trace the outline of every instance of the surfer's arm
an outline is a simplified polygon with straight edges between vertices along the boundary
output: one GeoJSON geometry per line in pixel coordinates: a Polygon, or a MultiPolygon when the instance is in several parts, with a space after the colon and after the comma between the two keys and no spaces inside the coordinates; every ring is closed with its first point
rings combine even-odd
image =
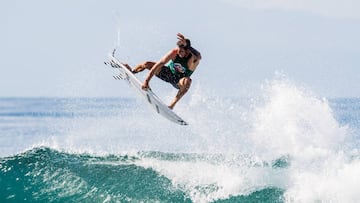
{"type": "Polygon", "coordinates": [[[201,59],[201,54],[197,50],[192,47],[190,47],[189,50],[191,52],[192,56],[188,63],[188,66],[191,71],[195,71],[195,70],[199,64],[201,59]]]}
{"type": "Polygon", "coordinates": [[[201,59],[201,55],[199,51],[198,51],[194,48],[193,47],[189,47],[189,51],[191,52],[192,56],[188,63],[188,66],[191,71],[195,71],[195,70],[199,64],[201,59]]]}
{"type": "Polygon", "coordinates": [[[149,83],[152,78],[154,75],[159,73],[161,69],[169,60],[173,59],[177,52],[177,49],[173,49],[164,56],[161,60],[156,63],[155,64],[151,69],[148,74],[142,86],[142,89],[147,89],[149,87],[149,83]]]}
{"type": "Polygon", "coordinates": [[[160,71],[162,66],[166,64],[162,61],[160,61],[158,62],[152,67],[147,76],[142,86],[143,89],[147,89],[149,87],[149,83],[152,78],[153,77],[155,73],[160,71]]]}
{"type": "Polygon", "coordinates": [[[201,56],[200,52],[195,49],[196,48],[190,47],[189,46],[189,51],[195,56],[196,60],[201,60],[201,56]]]}

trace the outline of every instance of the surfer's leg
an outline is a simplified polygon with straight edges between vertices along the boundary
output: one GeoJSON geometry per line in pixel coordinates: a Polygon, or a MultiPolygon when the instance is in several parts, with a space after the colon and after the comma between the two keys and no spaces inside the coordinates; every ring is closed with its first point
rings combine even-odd
{"type": "Polygon", "coordinates": [[[191,78],[187,77],[184,77],[180,79],[178,84],[179,90],[177,94],[174,99],[168,107],[171,109],[173,109],[176,103],[183,97],[190,87],[192,82],[191,78]]]}
{"type": "Polygon", "coordinates": [[[131,68],[128,64],[122,63],[122,65],[123,65],[130,71],[134,73],[131,69],[131,68]]]}
{"type": "Polygon", "coordinates": [[[155,62],[147,61],[143,63],[138,65],[134,68],[132,72],[135,73],[141,72],[142,71],[146,69],[151,70],[151,69],[155,64],[155,62]]]}

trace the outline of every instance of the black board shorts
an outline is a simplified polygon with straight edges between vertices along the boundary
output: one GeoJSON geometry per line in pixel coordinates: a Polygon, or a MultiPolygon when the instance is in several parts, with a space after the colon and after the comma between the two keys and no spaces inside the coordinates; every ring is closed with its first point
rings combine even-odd
{"type": "Polygon", "coordinates": [[[163,66],[160,71],[158,75],[155,75],[162,80],[167,82],[171,84],[177,89],[179,89],[178,85],[179,81],[182,77],[176,75],[172,73],[169,67],[165,66],[163,66]]]}

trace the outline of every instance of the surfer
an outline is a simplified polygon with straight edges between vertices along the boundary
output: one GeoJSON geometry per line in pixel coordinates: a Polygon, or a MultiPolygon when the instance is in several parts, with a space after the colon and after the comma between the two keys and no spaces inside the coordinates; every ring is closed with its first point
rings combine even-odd
{"type": "Polygon", "coordinates": [[[168,107],[172,110],[176,104],[183,96],[187,92],[191,85],[192,81],[190,77],[197,67],[201,59],[201,54],[195,49],[191,46],[191,41],[185,37],[180,32],[177,35],[178,40],[177,43],[177,47],[172,49],[166,54],[157,62],[146,61],[144,63],[137,65],[132,71],[129,65],[125,64],[134,74],[142,71],[146,69],[150,70],[144,82],[143,81],[142,89],[149,89],[149,83],[153,76],[155,75],[159,78],[173,85],[179,91],[175,97],[168,107]]]}

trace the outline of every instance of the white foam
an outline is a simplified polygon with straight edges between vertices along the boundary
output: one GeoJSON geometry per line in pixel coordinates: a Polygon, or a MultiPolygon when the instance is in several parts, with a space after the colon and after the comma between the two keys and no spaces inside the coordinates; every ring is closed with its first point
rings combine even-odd
{"type": "Polygon", "coordinates": [[[359,161],[351,160],[345,149],[348,134],[348,126],[341,126],[336,120],[326,99],[320,98],[304,88],[297,86],[285,79],[272,80],[264,86],[263,91],[252,109],[245,110],[243,103],[232,103],[227,100],[206,95],[203,91],[195,90],[190,101],[191,107],[197,109],[196,115],[199,120],[192,120],[198,125],[193,130],[206,141],[207,149],[220,153],[235,152],[249,154],[252,158],[269,163],[281,157],[290,156],[290,165],[286,168],[277,169],[262,167],[231,165],[221,162],[216,163],[198,162],[177,162],[153,160],[144,160],[140,165],[152,168],[172,180],[174,185],[184,188],[195,202],[206,202],[226,198],[232,195],[246,195],[250,191],[272,186],[284,189],[286,201],[293,202],[315,202],[319,201],[332,202],[358,202],[360,197],[357,193],[355,188],[359,188],[359,161]]]}
{"type": "Polygon", "coordinates": [[[287,189],[285,195],[287,202],[344,202],[351,203],[360,202],[360,196],[357,189],[360,187],[360,161],[358,160],[349,161],[345,154],[331,154],[325,159],[314,161],[314,163],[308,163],[300,167],[292,167],[290,178],[292,183],[287,189]]]}
{"type": "Polygon", "coordinates": [[[320,153],[324,150],[335,150],[341,148],[347,132],[347,128],[338,124],[326,99],[319,99],[310,93],[298,88],[292,84],[285,80],[276,80],[269,83],[264,89],[264,104],[256,107],[253,114],[253,132],[250,134],[257,154],[261,153],[261,155],[270,160],[283,155],[291,155],[292,157],[303,156],[312,156],[312,152],[316,151],[320,153]]]}
{"type": "MultiPolygon", "coordinates": [[[[40,135],[33,139],[26,140],[26,146],[44,146],[76,153],[89,153],[98,155],[117,154],[132,151],[188,152],[210,154],[215,153],[222,154],[230,160],[241,154],[249,157],[257,163],[270,163],[284,156],[288,156],[290,164],[287,168],[272,168],[271,166],[246,164],[245,159],[237,162],[201,160],[189,161],[171,161],[148,158],[141,159],[137,164],[144,167],[150,167],[171,180],[174,185],[186,191],[195,202],[206,202],[238,195],[245,195],[262,188],[275,187],[284,189],[286,200],[290,202],[360,202],[360,197],[356,190],[360,185],[360,161],[351,157],[359,157],[359,149],[353,149],[350,155],[344,147],[352,140],[346,138],[349,136],[348,127],[338,124],[326,99],[320,98],[306,89],[298,86],[283,78],[266,83],[259,97],[241,100],[217,97],[215,93],[204,91],[200,85],[194,85],[187,100],[183,100],[176,109],[191,125],[186,127],[174,125],[154,114],[140,103],[138,109],[134,108],[129,112],[122,108],[119,116],[104,118],[100,117],[60,119],[54,119],[53,127],[63,129],[60,134],[48,135],[40,135]]],[[[11,143],[9,138],[5,143],[11,143]]]]}
{"type": "Polygon", "coordinates": [[[208,155],[207,159],[184,161],[161,160],[153,158],[144,158],[136,162],[137,165],[147,168],[151,168],[171,180],[173,185],[187,193],[194,202],[210,202],[221,199],[226,199],[233,195],[246,195],[259,189],[262,189],[270,186],[282,184],[281,178],[285,175],[269,167],[255,167],[251,165],[245,165],[244,162],[234,162],[229,161],[238,155],[228,155],[229,160],[214,161],[212,156],[208,155]]]}
{"type": "Polygon", "coordinates": [[[263,104],[256,106],[253,116],[254,122],[254,126],[253,130],[250,134],[254,148],[254,154],[261,157],[262,160],[273,160],[283,155],[290,155],[291,159],[291,163],[288,169],[289,173],[287,177],[289,185],[285,189],[285,193],[286,201],[291,202],[360,202],[360,196],[356,188],[360,188],[360,174],[359,161],[350,159],[351,156],[346,152],[346,139],[349,134],[347,126],[340,126],[334,117],[331,109],[326,99],[321,99],[304,89],[296,86],[286,80],[273,80],[264,87],[264,97],[263,104]]]}

